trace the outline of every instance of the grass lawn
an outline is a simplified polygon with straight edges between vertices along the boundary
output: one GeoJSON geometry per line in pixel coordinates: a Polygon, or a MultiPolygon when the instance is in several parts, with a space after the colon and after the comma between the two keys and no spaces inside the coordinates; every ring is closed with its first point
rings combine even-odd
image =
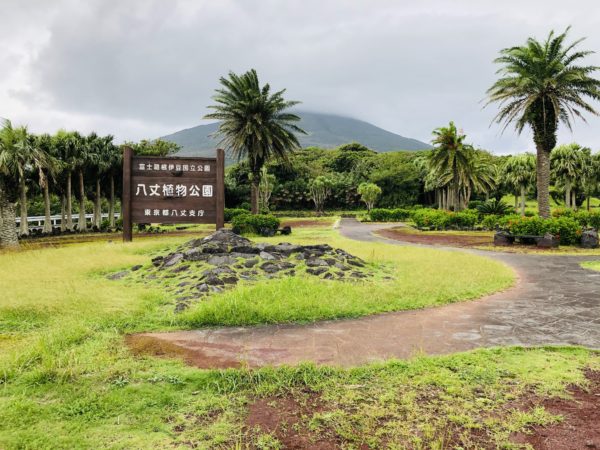
{"type": "MultiPolygon", "coordinates": [[[[526,200],[526,211],[534,213],[538,212],[537,200],[526,200]]],[[[590,206],[592,210],[598,210],[600,207],[600,199],[593,196],[590,200],[590,206]]],[[[515,199],[514,195],[505,195],[502,199],[506,204],[513,206],[515,203],[515,199]]],[[[558,204],[550,197],[550,203],[551,209],[558,208],[564,208],[564,204],[558,204]]],[[[581,208],[585,209],[587,207],[587,203],[585,200],[581,208]]],[[[517,201],[520,202],[520,199],[517,201]]]]}
{"type": "Polygon", "coordinates": [[[600,271],[600,261],[588,261],[590,262],[585,262],[581,263],[581,265],[583,268],[597,271],[600,271]]]}
{"type": "Polygon", "coordinates": [[[443,443],[449,432],[460,431],[467,447],[473,431],[484,426],[493,442],[505,442],[510,432],[531,423],[547,423],[555,419],[539,408],[513,413],[504,406],[533,391],[541,395],[563,392],[566,383],[582,383],[585,367],[600,367],[598,355],[582,349],[486,350],[439,358],[419,357],[410,361],[395,361],[348,370],[304,366],[280,369],[204,371],[184,366],[180,361],[131,356],[122,337],[133,331],[184,328],[210,323],[232,324],[314,320],[325,317],[341,317],[452,302],[504,287],[512,282],[511,270],[493,261],[459,253],[358,243],[344,239],[327,227],[295,231],[293,242],[327,242],[367,259],[373,267],[391,267],[396,278],[393,282],[342,286],[337,283],[281,280],[254,286],[241,286],[179,316],[172,313],[171,298],[161,289],[136,283],[106,280],[105,273],[147,262],[150,256],[190,238],[164,235],[151,239],[139,239],[131,244],[94,242],[0,254],[0,448],[229,448],[233,447],[280,448],[275,435],[247,425],[257,401],[319,402],[298,424],[309,436],[332,436],[352,449],[364,444],[377,449],[385,442],[412,442],[425,448],[443,443]]]}

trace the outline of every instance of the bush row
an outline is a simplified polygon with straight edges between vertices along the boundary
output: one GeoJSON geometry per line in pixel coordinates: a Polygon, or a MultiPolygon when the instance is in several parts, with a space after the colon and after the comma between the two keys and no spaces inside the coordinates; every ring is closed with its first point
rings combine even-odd
{"type": "Polygon", "coordinates": [[[225,222],[231,222],[235,216],[249,213],[249,210],[242,208],[225,208],[224,211],[224,218],[225,222]]]}
{"type": "Polygon", "coordinates": [[[369,214],[370,220],[378,222],[387,222],[402,221],[408,219],[410,216],[411,211],[407,209],[393,209],[373,208],[369,214]]]}
{"type": "Polygon", "coordinates": [[[582,232],[582,226],[575,218],[566,216],[544,219],[540,217],[524,217],[517,215],[512,215],[499,218],[497,226],[517,235],[529,235],[542,236],[547,233],[552,234],[559,237],[561,245],[571,245],[580,243],[582,232]]]}

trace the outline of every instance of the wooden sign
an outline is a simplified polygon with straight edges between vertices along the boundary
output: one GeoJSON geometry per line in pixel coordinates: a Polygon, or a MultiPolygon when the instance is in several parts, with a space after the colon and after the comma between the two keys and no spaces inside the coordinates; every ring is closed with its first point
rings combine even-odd
{"type": "Polygon", "coordinates": [[[123,165],[123,237],[126,242],[132,240],[132,223],[215,223],[217,229],[224,227],[224,151],[218,148],[216,158],[134,156],[131,148],[125,146],[123,165]]]}

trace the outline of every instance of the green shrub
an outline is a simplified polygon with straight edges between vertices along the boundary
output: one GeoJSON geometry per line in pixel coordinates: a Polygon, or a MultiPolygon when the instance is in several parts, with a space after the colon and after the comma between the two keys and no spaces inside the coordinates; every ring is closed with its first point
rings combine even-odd
{"type": "Polygon", "coordinates": [[[369,214],[370,220],[379,222],[402,221],[408,219],[410,216],[410,211],[406,209],[395,209],[373,208],[369,214]]]}
{"type": "Polygon", "coordinates": [[[419,228],[433,228],[437,230],[444,230],[450,225],[452,213],[444,210],[440,210],[423,208],[424,209],[413,210],[411,213],[411,218],[419,228]]]}
{"type": "Polygon", "coordinates": [[[504,202],[500,200],[495,199],[491,199],[477,206],[477,209],[480,214],[485,215],[492,214],[501,216],[510,214],[514,212],[514,208],[504,202]]]}
{"type": "Polygon", "coordinates": [[[232,219],[232,225],[234,232],[241,234],[251,233],[256,234],[265,234],[270,231],[274,232],[279,228],[280,220],[276,217],[272,215],[266,215],[260,214],[254,215],[247,212],[244,214],[239,214],[232,219]]]}
{"type": "Polygon", "coordinates": [[[561,217],[565,216],[572,217],[576,214],[575,213],[574,211],[570,209],[560,208],[554,208],[551,213],[552,217],[561,217]]]}
{"type": "Polygon", "coordinates": [[[500,222],[501,216],[492,214],[491,214],[484,216],[484,217],[481,222],[481,224],[485,229],[489,230],[493,230],[497,229],[500,225],[500,222]]]}
{"type": "Polygon", "coordinates": [[[478,209],[479,205],[482,205],[484,202],[480,200],[472,200],[468,202],[467,208],[470,209],[478,209]]]}
{"type": "Polygon", "coordinates": [[[598,231],[600,231],[600,212],[590,212],[589,215],[589,222],[587,226],[591,227],[597,230],[598,231]]]}
{"type": "Polygon", "coordinates": [[[558,236],[562,245],[572,245],[580,242],[582,227],[575,218],[564,215],[562,216],[545,219],[538,217],[507,216],[505,221],[500,221],[500,225],[504,227],[509,232],[516,235],[529,235],[542,236],[547,233],[558,236]]]}
{"type": "Polygon", "coordinates": [[[479,221],[479,215],[478,211],[474,210],[467,209],[462,211],[450,214],[449,219],[449,225],[459,228],[473,228],[479,221]]]}
{"type": "Polygon", "coordinates": [[[224,218],[225,222],[231,222],[233,218],[239,215],[244,214],[248,214],[249,212],[248,210],[241,208],[225,208],[224,211],[224,218]]]}

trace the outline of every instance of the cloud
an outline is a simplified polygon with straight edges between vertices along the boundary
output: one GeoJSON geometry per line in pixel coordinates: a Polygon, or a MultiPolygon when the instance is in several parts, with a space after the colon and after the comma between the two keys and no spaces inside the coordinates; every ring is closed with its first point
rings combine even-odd
{"type": "MultiPolygon", "coordinates": [[[[35,131],[50,131],[62,127],[115,134],[120,140],[159,136],[200,123],[220,76],[231,70],[238,72],[254,67],[275,89],[286,88],[289,98],[303,101],[302,109],[342,114],[361,119],[403,135],[428,141],[433,128],[454,120],[475,144],[501,153],[532,149],[529,135],[518,137],[511,129],[501,136],[499,126],[489,126],[495,112],[494,107],[483,109],[481,101],[496,74],[492,61],[501,48],[523,42],[529,36],[544,37],[551,28],[561,30],[573,24],[572,37],[589,36],[584,46],[600,50],[595,21],[600,8],[596,1],[580,0],[566,4],[558,1],[500,2],[468,0],[404,2],[380,0],[367,1],[349,0],[251,0],[190,1],[146,0],[123,1],[109,0],[38,2],[15,0],[3,9],[9,13],[0,17],[0,114],[31,125],[35,131]]],[[[600,144],[596,131],[600,121],[590,117],[590,125],[578,124],[573,135],[563,130],[559,138],[564,141],[575,140],[598,149],[600,144]]],[[[600,58],[595,54],[589,61],[600,65],[600,58]]]]}

